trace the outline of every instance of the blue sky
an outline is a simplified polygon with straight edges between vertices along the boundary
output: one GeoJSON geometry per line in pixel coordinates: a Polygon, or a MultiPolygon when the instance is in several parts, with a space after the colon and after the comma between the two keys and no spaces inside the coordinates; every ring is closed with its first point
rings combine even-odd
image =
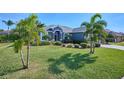
{"type": "MultiPolygon", "coordinates": [[[[85,21],[89,21],[91,16],[94,14],[88,13],[40,13],[38,14],[37,14],[39,18],[40,21],[46,25],[56,24],[57,25],[63,25],[68,26],[73,28],[75,27],[79,27],[82,22],[85,21]]],[[[103,13],[102,15],[104,20],[107,21],[108,24],[107,29],[108,29],[118,32],[124,32],[124,13],[103,13]]],[[[7,27],[4,23],[3,24],[1,20],[6,20],[10,19],[14,21],[15,22],[25,18],[29,15],[31,14],[25,13],[0,13],[0,29],[7,29],[7,27]]],[[[12,26],[11,28],[13,28],[12,26]]]]}

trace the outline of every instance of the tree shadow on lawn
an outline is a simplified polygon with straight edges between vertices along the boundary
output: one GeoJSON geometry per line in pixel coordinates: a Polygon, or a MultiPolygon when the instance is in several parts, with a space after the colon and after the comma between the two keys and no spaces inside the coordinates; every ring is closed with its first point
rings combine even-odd
{"type": "Polygon", "coordinates": [[[82,67],[86,64],[90,64],[96,61],[97,57],[98,56],[92,57],[91,58],[90,54],[83,54],[83,55],[79,53],[76,54],[69,53],[65,54],[59,58],[57,59],[52,59],[54,58],[48,59],[48,62],[52,62],[52,63],[49,67],[49,71],[55,74],[58,74],[64,71],[65,70],[60,69],[62,68],[59,66],[63,64],[66,68],[73,70],[76,70],[82,67]]]}
{"type": "Polygon", "coordinates": [[[11,73],[16,72],[21,70],[25,70],[25,69],[21,67],[22,68],[11,69],[13,70],[9,69],[8,69],[2,72],[0,72],[0,76],[7,75],[9,73],[11,73]]]}

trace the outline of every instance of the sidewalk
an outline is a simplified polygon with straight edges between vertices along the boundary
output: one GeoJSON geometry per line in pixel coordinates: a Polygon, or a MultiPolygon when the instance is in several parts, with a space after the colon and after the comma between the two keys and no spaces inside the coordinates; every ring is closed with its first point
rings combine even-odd
{"type": "Polygon", "coordinates": [[[101,47],[107,48],[111,48],[115,49],[124,50],[124,46],[112,45],[101,45],[101,47]]]}

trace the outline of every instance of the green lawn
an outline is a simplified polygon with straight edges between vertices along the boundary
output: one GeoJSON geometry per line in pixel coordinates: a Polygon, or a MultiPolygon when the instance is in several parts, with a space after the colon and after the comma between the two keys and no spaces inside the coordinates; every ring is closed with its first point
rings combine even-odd
{"type": "Polygon", "coordinates": [[[89,55],[88,52],[90,50],[86,49],[82,49],[66,48],[55,46],[35,46],[31,47],[31,61],[29,69],[22,70],[21,67],[20,59],[18,54],[15,54],[12,47],[6,47],[0,48],[0,78],[43,78],[47,79],[52,78],[65,78],[63,79],[77,78],[84,79],[82,78],[88,79],[88,78],[92,79],[96,78],[95,79],[101,78],[99,79],[106,78],[104,79],[111,78],[120,78],[124,76],[124,51],[111,49],[99,48],[96,49],[96,53],[93,55],[89,55]]]}
{"type": "Polygon", "coordinates": [[[6,46],[7,45],[11,43],[0,43],[0,47],[6,46]]]}
{"type": "Polygon", "coordinates": [[[124,42],[121,42],[117,43],[111,43],[109,44],[117,45],[124,46],[124,42]]]}

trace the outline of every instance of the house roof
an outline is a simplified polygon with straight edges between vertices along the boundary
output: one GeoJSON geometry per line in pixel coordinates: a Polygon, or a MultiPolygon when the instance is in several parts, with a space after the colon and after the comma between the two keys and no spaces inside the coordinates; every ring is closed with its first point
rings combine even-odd
{"type": "Polygon", "coordinates": [[[65,33],[74,33],[81,32],[85,32],[85,27],[72,28],[67,26],[57,25],[48,25],[50,26],[46,26],[45,30],[46,28],[46,30],[51,29],[51,30],[57,27],[60,27],[63,31],[65,33]]]}
{"type": "Polygon", "coordinates": [[[86,30],[86,28],[84,27],[80,27],[76,28],[73,28],[72,33],[83,32],[87,31],[86,30]]]}
{"type": "Polygon", "coordinates": [[[1,31],[0,34],[1,35],[6,35],[11,33],[11,31],[7,30],[3,30],[5,31],[1,31]]]}
{"type": "Polygon", "coordinates": [[[124,36],[124,33],[120,32],[117,32],[107,29],[104,30],[109,34],[112,34],[114,36],[124,36]]]}

